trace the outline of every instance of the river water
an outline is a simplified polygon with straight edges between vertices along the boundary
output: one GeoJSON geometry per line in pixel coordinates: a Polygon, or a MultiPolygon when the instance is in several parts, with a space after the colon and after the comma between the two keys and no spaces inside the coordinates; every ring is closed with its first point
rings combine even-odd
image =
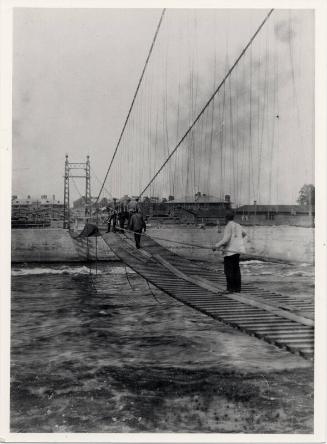
{"type": "MultiPolygon", "coordinates": [[[[187,307],[156,289],[123,265],[99,263],[96,270],[94,264],[89,268],[84,265],[14,265],[12,269],[11,370],[11,432],[192,432],[311,433],[313,425],[313,368],[310,362],[222,324],[187,307]]],[[[303,264],[289,265],[250,261],[242,264],[243,279],[294,296],[313,298],[314,271],[312,266],[303,264]]]]}

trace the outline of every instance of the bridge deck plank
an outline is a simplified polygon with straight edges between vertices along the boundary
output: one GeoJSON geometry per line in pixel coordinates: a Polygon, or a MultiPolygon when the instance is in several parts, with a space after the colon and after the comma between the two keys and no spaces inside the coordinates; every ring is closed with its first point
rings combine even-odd
{"type": "MultiPolygon", "coordinates": [[[[281,347],[310,359],[313,357],[313,345],[309,350],[307,346],[308,335],[314,339],[314,327],[310,324],[304,325],[296,321],[304,318],[295,314],[291,319],[282,317],[283,309],[282,295],[275,294],[253,287],[253,293],[261,296],[256,307],[255,301],[257,296],[253,296],[250,285],[246,285],[247,293],[251,295],[251,302],[246,300],[246,295],[242,296],[241,300],[233,300],[231,296],[219,293],[220,282],[224,281],[222,266],[218,267],[218,271],[209,269],[203,270],[196,264],[172,253],[147,236],[142,237],[142,250],[137,250],[130,241],[131,237],[127,235],[109,233],[102,236],[104,240],[115,254],[127,265],[152,284],[170,296],[206,315],[281,347]],[[269,309],[268,300],[273,309],[271,313],[269,309]],[[290,335],[285,337],[285,327],[290,335]],[[274,301],[274,294],[280,299],[274,301]]],[[[293,310],[297,312],[301,309],[294,304],[293,310]]]]}

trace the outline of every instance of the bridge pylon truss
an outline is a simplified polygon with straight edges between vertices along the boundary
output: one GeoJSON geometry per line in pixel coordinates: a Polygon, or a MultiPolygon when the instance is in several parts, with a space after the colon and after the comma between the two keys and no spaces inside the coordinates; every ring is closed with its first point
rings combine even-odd
{"type": "Polygon", "coordinates": [[[64,213],[63,228],[70,229],[70,179],[79,178],[85,179],[85,215],[86,221],[91,215],[91,207],[92,203],[91,198],[91,182],[90,163],[90,159],[88,154],[85,162],[69,162],[67,154],[65,157],[64,190],[64,213]]]}

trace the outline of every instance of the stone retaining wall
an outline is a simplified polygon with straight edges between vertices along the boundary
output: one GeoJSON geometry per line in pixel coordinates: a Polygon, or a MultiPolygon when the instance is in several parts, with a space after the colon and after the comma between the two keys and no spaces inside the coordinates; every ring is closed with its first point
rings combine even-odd
{"type": "MultiPolygon", "coordinates": [[[[96,260],[96,247],[98,260],[117,260],[116,256],[112,253],[100,236],[97,241],[97,247],[95,238],[72,239],[68,231],[60,228],[50,229],[12,229],[12,262],[82,262],[88,260],[96,260]]],[[[247,254],[288,261],[314,263],[314,228],[310,228],[287,226],[254,226],[245,228],[248,234],[247,241],[247,254]]],[[[221,254],[217,252],[212,252],[210,248],[223,237],[223,226],[219,234],[216,227],[198,228],[178,225],[174,226],[169,226],[148,226],[147,233],[164,246],[177,253],[190,258],[214,261],[221,259],[221,254]],[[208,249],[202,249],[172,242],[168,240],[211,247],[208,249]]]]}
{"type": "Polygon", "coordinates": [[[101,237],[96,238],[87,238],[73,239],[70,235],[68,231],[61,228],[46,229],[13,229],[11,242],[12,250],[12,262],[83,262],[88,260],[94,260],[97,256],[99,260],[116,260],[116,256],[112,253],[101,237]]]}
{"type": "MultiPolygon", "coordinates": [[[[289,226],[248,226],[244,228],[248,234],[246,245],[246,249],[249,256],[253,255],[267,258],[278,259],[293,262],[297,262],[314,263],[314,228],[310,228],[289,226]]],[[[201,249],[196,247],[184,246],[180,244],[157,239],[158,238],[198,245],[212,247],[222,238],[224,227],[221,227],[221,232],[217,233],[217,227],[207,227],[203,229],[199,228],[185,226],[169,227],[160,226],[162,227],[148,227],[147,231],[156,240],[164,246],[179,254],[196,259],[215,261],[222,257],[220,252],[213,252],[209,249],[201,249]]]]}

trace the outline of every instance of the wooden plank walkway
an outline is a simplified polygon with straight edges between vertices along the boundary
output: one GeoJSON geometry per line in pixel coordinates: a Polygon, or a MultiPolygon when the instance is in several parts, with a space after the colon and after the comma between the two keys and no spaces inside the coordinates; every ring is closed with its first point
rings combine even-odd
{"type": "Polygon", "coordinates": [[[309,359],[313,359],[314,349],[314,322],[301,311],[301,307],[296,305],[296,300],[263,289],[259,289],[249,284],[243,284],[242,294],[222,294],[225,287],[225,279],[222,268],[218,272],[202,267],[197,264],[170,252],[148,236],[142,236],[142,249],[136,250],[130,234],[117,234],[109,233],[102,236],[104,240],[112,250],[122,261],[136,272],[155,286],[177,300],[195,309],[200,312],[268,342],[309,359]]]}

